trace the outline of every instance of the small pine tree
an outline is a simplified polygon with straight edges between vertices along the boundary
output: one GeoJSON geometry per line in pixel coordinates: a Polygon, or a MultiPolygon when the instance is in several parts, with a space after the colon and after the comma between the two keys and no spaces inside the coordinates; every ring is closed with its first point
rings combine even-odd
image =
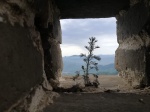
{"type": "Polygon", "coordinates": [[[100,47],[95,45],[97,41],[95,37],[92,37],[88,39],[91,40],[87,43],[90,45],[86,46],[85,47],[88,52],[88,54],[84,54],[82,53],[81,52],[80,57],[82,57],[84,62],[85,62],[85,65],[81,65],[83,66],[81,67],[84,73],[83,77],[85,82],[85,85],[92,85],[90,84],[89,75],[89,71],[93,69],[96,69],[94,70],[98,71],[98,65],[97,67],[98,63],[96,62],[101,60],[101,58],[100,57],[93,54],[93,51],[98,48],[100,48],[100,47]]]}

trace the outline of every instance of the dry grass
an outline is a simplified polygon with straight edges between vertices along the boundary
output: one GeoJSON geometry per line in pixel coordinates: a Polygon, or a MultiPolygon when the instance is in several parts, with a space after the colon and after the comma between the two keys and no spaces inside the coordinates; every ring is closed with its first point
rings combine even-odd
{"type": "MultiPolygon", "coordinates": [[[[99,88],[94,91],[99,92],[101,92],[109,89],[112,90],[116,90],[118,89],[122,92],[129,91],[130,89],[127,85],[125,81],[117,75],[100,75],[98,79],[100,83],[100,84],[99,88]]],[[[62,76],[60,79],[60,86],[66,88],[72,87],[73,85],[78,84],[82,87],[84,87],[84,81],[81,75],[76,81],[73,81],[73,76],[62,76]]],[[[93,75],[88,76],[90,77],[90,81],[94,81],[94,79],[93,75]]]]}

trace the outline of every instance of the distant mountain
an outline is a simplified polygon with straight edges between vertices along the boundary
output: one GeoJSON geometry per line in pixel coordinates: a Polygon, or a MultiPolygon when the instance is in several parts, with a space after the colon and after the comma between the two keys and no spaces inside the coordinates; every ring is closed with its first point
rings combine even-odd
{"type": "MultiPolygon", "coordinates": [[[[114,63],[114,61],[115,55],[97,55],[101,57],[101,59],[99,63],[101,65],[107,65],[113,63],[114,63]]],[[[75,62],[79,64],[79,63],[83,64],[83,62],[82,58],[78,55],[74,55],[70,56],[67,56],[63,57],[63,61],[66,62],[67,61],[71,62],[75,62]]]]}
{"type": "MultiPolygon", "coordinates": [[[[76,71],[80,71],[81,70],[82,72],[81,67],[83,64],[84,66],[84,63],[82,59],[79,55],[74,55],[70,56],[67,56],[63,57],[63,65],[64,63],[63,70],[63,74],[72,75],[70,74],[74,75],[76,71]]],[[[115,68],[114,67],[114,59],[115,55],[100,55],[101,59],[101,61],[99,63],[98,68],[99,66],[99,70],[98,74],[107,74],[105,75],[110,74],[117,74],[117,72],[115,68]]],[[[95,72],[96,71],[92,70],[91,73],[95,72]]]]}
{"type": "Polygon", "coordinates": [[[113,62],[112,64],[104,65],[99,65],[98,68],[99,66],[99,70],[98,74],[103,75],[117,75],[118,73],[118,72],[115,68],[115,66],[113,62]]]}

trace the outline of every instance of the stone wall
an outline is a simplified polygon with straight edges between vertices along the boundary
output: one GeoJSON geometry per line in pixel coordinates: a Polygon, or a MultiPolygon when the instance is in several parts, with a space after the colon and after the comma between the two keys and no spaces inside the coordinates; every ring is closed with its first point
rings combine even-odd
{"type": "MultiPolygon", "coordinates": [[[[36,13],[35,18],[35,24],[36,28],[40,33],[41,38],[42,42],[42,46],[44,51],[44,68],[47,78],[52,85],[53,87],[57,87],[58,83],[59,85],[58,78],[61,74],[62,68],[62,59],[60,45],[62,42],[61,30],[60,23],[59,19],[60,13],[54,2],[49,0],[46,0],[46,2],[40,4],[41,9],[40,11],[36,13]],[[48,7],[45,7],[46,6],[48,7]],[[43,21],[44,20],[46,21],[43,21]]],[[[38,7],[39,3],[37,6],[38,7]]]]}
{"type": "Polygon", "coordinates": [[[61,19],[67,19],[71,18],[75,19],[84,18],[101,18],[112,17],[116,16],[116,15],[119,11],[123,9],[127,9],[129,8],[130,0],[55,0],[57,5],[60,10],[61,14],[61,19]]]}
{"type": "Polygon", "coordinates": [[[72,1],[82,7],[79,8],[70,1],[68,6],[63,0],[1,0],[0,3],[0,71],[0,112],[6,111],[7,112],[39,112],[47,105],[52,102],[52,98],[58,95],[51,90],[59,85],[58,78],[61,74],[62,68],[62,59],[60,45],[62,40],[60,22],[60,18],[77,18],[110,17],[115,16],[118,12],[117,19],[117,38],[119,46],[116,52],[116,67],[120,75],[124,77],[131,85],[149,85],[150,83],[150,23],[150,4],[149,0],[130,0],[130,5],[128,0],[114,0],[116,1],[109,0],[105,1],[95,0],[93,3],[92,0],[82,0],[84,1],[72,0],[72,1]],[[56,7],[59,6],[60,10],[56,7]],[[77,11],[71,11],[77,9],[77,11]],[[119,12],[117,11],[122,10],[119,12]]]}
{"type": "Polygon", "coordinates": [[[150,10],[149,2],[145,0],[146,1],[131,0],[131,5],[129,10],[124,10],[120,11],[116,18],[117,18],[117,38],[119,45],[118,49],[116,51],[116,58],[115,62],[116,64],[116,68],[119,72],[119,75],[123,76],[132,86],[139,85],[143,86],[148,85],[150,84],[149,81],[150,80],[149,75],[150,69],[148,69],[149,67],[149,56],[150,36],[150,26],[149,28],[150,22],[150,14],[149,16],[150,11],[149,8],[150,10]]]}
{"type": "Polygon", "coordinates": [[[62,68],[61,50],[59,45],[61,42],[61,33],[59,19],[59,11],[52,0],[35,0],[37,1],[29,0],[1,0],[0,3],[0,52],[1,50],[0,57],[0,91],[1,89],[0,96],[0,112],[6,111],[9,112],[39,112],[47,105],[52,102],[53,97],[58,95],[52,91],[53,82],[51,84],[51,78],[55,82],[57,82],[58,76],[60,76],[62,68]],[[36,22],[38,19],[38,25],[36,22]]]}

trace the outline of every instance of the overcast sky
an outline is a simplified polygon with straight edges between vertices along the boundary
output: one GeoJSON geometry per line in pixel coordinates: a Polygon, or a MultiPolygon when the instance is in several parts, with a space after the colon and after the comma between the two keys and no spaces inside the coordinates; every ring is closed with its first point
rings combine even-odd
{"type": "Polygon", "coordinates": [[[63,56],[78,55],[81,53],[86,53],[86,51],[84,47],[88,43],[89,39],[89,37],[96,37],[98,41],[97,44],[98,45],[100,46],[100,49],[95,50],[94,54],[115,54],[115,50],[116,50],[118,46],[116,34],[116,19],[114,18],[103,18],[99,19],[67,19],[61,20],[62,36],[62,40],[63,40],[61,45],[62,53],[63,56]]]}

